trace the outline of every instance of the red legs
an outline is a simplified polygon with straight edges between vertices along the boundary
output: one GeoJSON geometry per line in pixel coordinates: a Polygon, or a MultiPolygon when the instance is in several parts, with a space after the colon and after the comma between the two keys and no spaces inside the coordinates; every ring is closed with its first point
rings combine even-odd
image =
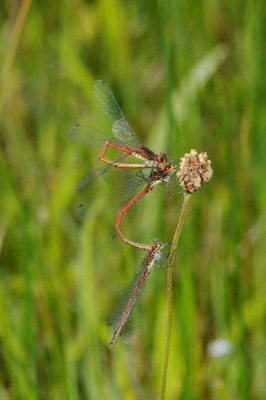
{"type": "MultiPolygon", "coordinates": [[[[138,148],[132,148],[108,141],[106,141],[99,155],[99,159],[104,162],[115,167],[120,168],[126,168],[135,169],[142,168],[145,166],[144,165],[140,163],[134,164],[126,164],[113,161],[105,157],[106,152],[109,147],[118,149],[123,152],[130,155],[134,153],[138,155],[139,151],[138,148]]],[[[147,168],[152,168],[153,164],[153,163],[149,164],[145,164],[146,169],[147,168]]]]}

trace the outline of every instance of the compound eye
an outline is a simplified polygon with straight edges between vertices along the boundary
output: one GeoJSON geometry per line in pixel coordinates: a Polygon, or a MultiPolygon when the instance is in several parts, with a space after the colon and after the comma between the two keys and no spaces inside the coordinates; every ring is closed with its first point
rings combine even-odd
{"type": "Polygon", "coordinates": [[[166,157],[164,153],[160,153],[162,154],[159,154],[158,159],[158,161],[162,163],[163,162],[165,162],[166,157]]]}
{"type": "Polygon", "coordinates": [[[158,240],[157,239],[155,240],[154,241],[152,245],[152,251],[154,251],[158,249],[158,240]]]}

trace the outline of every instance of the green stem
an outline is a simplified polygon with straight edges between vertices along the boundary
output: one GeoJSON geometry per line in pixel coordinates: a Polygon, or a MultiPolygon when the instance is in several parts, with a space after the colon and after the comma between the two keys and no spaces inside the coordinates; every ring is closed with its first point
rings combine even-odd
{"type": "Polygon", "coordinates": [[[164,358],[162,374],[160,394],[160,400],[164,400],[165,398],[166,389],[167,373],[168,369],[171,339],[172,327],[173,301],[173,293],[172,289],[173,275],[174,268],[172,268],[173,266],[179,239],[181,233],[189,203],[190,195],[185,195],[181,211],[176,229],[174,235],[172,243],[168,262],[167,275],[167,316],[166,337],[164,354],[164,358]]]}
{"type": "Polygon", "coordinates": [[[3,99],[6,93],[6,89],[8,85],[10,72],[13,64],[18,47],[19,41],[21,38],[22,33],[29,10],[31,2],[31,0],[22,0],[17,17],[14,26],[13,31],[11,35],[11,39],[9,49],[7,50],[5,59],[3,65],[1,77],[1,99],[3,99]]]}

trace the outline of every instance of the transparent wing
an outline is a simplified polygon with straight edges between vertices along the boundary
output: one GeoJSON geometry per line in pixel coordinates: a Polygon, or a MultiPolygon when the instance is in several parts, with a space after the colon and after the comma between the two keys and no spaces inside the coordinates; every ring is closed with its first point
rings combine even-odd
{"type": "Polygon", "coordinates": [[[94,89],[95,95],[102,109],[106,116],[112,123],[112,129],[114,137],[118,140],[124,142],[133,147],[139,144],[139,142],[134,131],[126,119],[115,97],[107,84],[103,80],[99,80],[94,83],[94,89]]]}
{"type": "Polygon", "coordinates": [[[107,141],[117,142],[115,141],[113,137],[99,130],[79,124],[74,124],[74,125],[70,127],[68,131],[68,135],[73,139],[82,143],[83,143],[95,146],[103,146],[103,144],[107,141]]]}
{"type": "Polygon", "coordinates": [[[182,192],[180,185],[176,177],[177,176],[170,176],[167,182],[167,191],[168,195],[174,195],[181,194],[182,192]]]}
{"type": "Polygon", "coordinates": [[[81,201],[76,209],[76,215],[78,219],[82,220],[97,217],[100,213],[108,211],[114,209],[120,209],[147,183],[141,179],[136,179],[121,188],[120,186],[117,190],[105,193],[97,196],[93,196],[93,194],[87,192],[88,196],[82,196],[85,200],[81,201]],[[86,199],[90,194],[91,199],[86,199]]]}
{"type": "Polygon", "coordinates": [[[88,174],[79,181],[76,187],[78,191],[79,190],[83,188],[96,179],[101,176],[103,176],[104,177],[112,167],[113,166],[108,165],[106,166],[104,166],[88,174]]]}
{"type": "MultiPolygon", "coordinates": [[[[109,182],[111,181],[111,177],[114,175],[121,176],[125,177],[125,171],[122,171],[118,169],[114,171],[113,172],[114,168],[112,165],[105,165],[102,167],[98,168],[98,169],[91,172],[84,177],[78,182],[77,186],[77,190],[79,190],[86,186],[101,176],[103,176],[106,181],[109,182]]],[[[128,155],[125,155],[121,157],[114,160],[114,162],[126,161],[124,160],[129,157],[128,155]]],[[[130,173],[131,176],[135,176],[131,171],[130,173]]]]}
{"type": "Polygon", "coordinates": [[[171,243],[167,243],[165,244],[164,245],[164,249],[158,251],[155,257],[154,268],[159,268],[159,269],[168,267],[172,267],[174,266],[169,266],[168,263],[171,247],[171,243]]]}
{"type": "Polygon", "coordinates": [[[127,337],[130,335],[130,330],[132,326],[132,318],[134,321],[138,307],[140,298],[147,279],[152,269],[156,267],[162,267],[168,259],[168,249],[166,249],[167,245],[157,240],[153,242],[157,247],[157,249],[147,254],[143,259],[128,288],[125,292],[119,304],[108,322],[107,326],[112,328],[113,332],[113,335],[109,343],[109,347],[112,348],[121,334],[127,337]]]}
{"type": "Polygon", "coordinates": [[[133,299],[133,294],[140,282],[146,267],[145,266],[144,258],[141,264],[135,274],[129,286],[124,293],[121,300],[112,315],[107,324],[111,329],[114,332],[120,324],[124,313],[126,308],[130,301],[132,301],[132,308],[125,321],[123,321],[123,327],[121,331],[120,335],[123,335],[127,339],[130,335],[132,328],[132,323],[128,324],[136,317],[135,312],[137,308],[138,311],[141,307],[141,303],[142,295],[141,297],[142,288],[135,299],[133,299]]]}

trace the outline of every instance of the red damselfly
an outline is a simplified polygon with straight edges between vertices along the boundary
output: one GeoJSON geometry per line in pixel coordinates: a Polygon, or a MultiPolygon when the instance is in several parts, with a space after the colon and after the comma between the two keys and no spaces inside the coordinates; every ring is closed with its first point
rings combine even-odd
{"type": "Polygon", "coordinates": [[[112,349],[115,345],[119,337],[123,332],[124,328],[128,321],[130,317],[138,299],[144,285],[152,269],[156,267],[162,267],[167,260],[167,253],[161,250],[166,246],[159,240],[154,240],[152,244],[151,249],[148,253],[143,259],[140,266],[134,276],[128,288],[125,292],[120,302],[107,325],[111,327],[113,331],[113,335],[109,342],[108,347],[112,349]]]}
{"type": "Polygon", "coordinates": [[[106,165],[84,177],[77,186],[80,190],[100,176],[109,174],[112,167],[124,171],[124,176],[126,176],[127,184],[113,192],[106,193],[102,196],[96,197],[97,205],[95,200],[82,203],[78,206],[77,213],[78,218],[84,219],[93,215],[94,205],[97,210],[103,202],[107,206],[113,204],[113,199],[125,193],[124,198],[128,197],[125,203],[122,204],[114,225],[115,229],[122,241],[140,249],[148,251],[152,251],[152,246],[136,242],[125,237],[122,231],[121,226],[124,216],[132,207],[158,184],[167,182],[175,176],[177,169],[177,164],[172,161],[168,161],[166,153],[156,154],[146,147],[139,143],[135,133],[126,119],[119,105],[109,87],[105,82],[99,80],[95,82],[94,87],[95,95],[105,114],[112,124],[112,129],[113,137],[106,134],[98,130],[78,124],[73,125],[69,130],[70,137],[83,143],[103,147],[98,158],[108,165],[106,165]],[[121,157],[111,160],[106,155],[107,150],[111,148],[116,149],[122,152],[121,157]],[[139,159],[139,163],[126,162],[129,156],[139,159]]]}

